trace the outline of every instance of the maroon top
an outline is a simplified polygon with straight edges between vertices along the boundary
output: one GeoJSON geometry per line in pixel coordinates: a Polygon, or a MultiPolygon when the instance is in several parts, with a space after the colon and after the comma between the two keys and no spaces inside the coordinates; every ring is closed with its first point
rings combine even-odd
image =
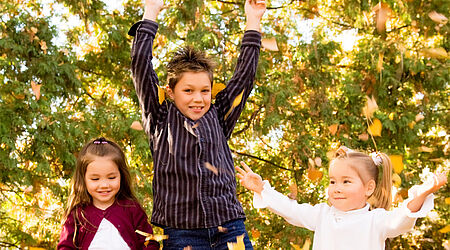
{"type": "Polygon", "coordinates": [[[150,241],[146,248],[144,245],[145,237],[136,233],[135,230],[138,230],[152,234],[152,228],[148,221],[147,215],[137,202],[129,200],[117,201],[105,210],[102,210],[92,205],[81,207],[80,209],[72,210],[63,226],[57,249],[88,249],[94,237],[101,222],[105,218],[116,227],[123,239],[132,250],[137,249],[159,249],[159,244],[154,241],[150,241]],[[78,214],[78,218],[86,218],[86,220],[82,219],[82,223],[78,222],[75,228],[74,215],[76,211],[78,214]],[[73,239],[76,228],[76,231],[75,247],[73,239]]]}

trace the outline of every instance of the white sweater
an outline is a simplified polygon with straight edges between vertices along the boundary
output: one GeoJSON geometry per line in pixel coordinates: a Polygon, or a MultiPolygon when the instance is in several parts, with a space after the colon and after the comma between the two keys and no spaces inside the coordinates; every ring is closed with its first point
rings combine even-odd
{"type": "Polygon", "coordinates": [[[313,247],[314,250],[380,250],[385,248],[385,240],[407,232],[413,228],[418,217],[425,217],[428,212],[434,207],[434,197],[432,194],[427,197],[420,211],[413,213],[407,208],[408,202],[412,199],[420,186],[415,186],[411,188],[409,194],[410,198],[401,204],[401,206],[390,211],[383,209],[376,209],[369,211],[369,204],[361,209],[344,212],[337,209],[325,203],[318,204],[313,206],[307,203],[299,204],[285,196],[274,190],[267,181],[264,181],[264,188],[260,195],[255,193],[253,203],[255,208],[268,208],[275,213],[285,218],[287,222],[293,225],[306,228],[315,232],[314,236],[313,247]]]}

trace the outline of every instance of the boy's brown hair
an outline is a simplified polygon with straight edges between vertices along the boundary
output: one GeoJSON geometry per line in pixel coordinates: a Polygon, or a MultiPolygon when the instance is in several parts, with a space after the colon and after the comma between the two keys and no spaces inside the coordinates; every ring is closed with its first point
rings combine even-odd
{"type": "Polygon", "coordinates": [[[186,46],[173,53],[172,59],[169,62],[167,66],[168,78],[167,76],[168,85],[171,89],[175,89],[174,88],[185,72],[205,72],[208,74],[212,87],[213,81],[213,71],[215,67],[215,62],[211,59],[202,51],[196,49],[191,46],[186,46]]]}

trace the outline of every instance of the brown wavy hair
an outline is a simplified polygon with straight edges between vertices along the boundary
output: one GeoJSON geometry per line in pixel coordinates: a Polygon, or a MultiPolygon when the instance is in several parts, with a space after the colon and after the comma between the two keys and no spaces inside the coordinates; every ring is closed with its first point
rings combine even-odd
{"type": "MultiPolygon", "coordinates": [[[[85,175],[88,165],[98,157],[109,157],[115,163],[119,170],[121,179],[120,188],[116,196],[116,200],[131,200],[138,201],[133,191],[131,177],[125,155],[119,145],[111,140],[110,141],[102,137],[90,141],[82,148],[78,155],[76,162],[76,168],[72,178],[69,199],[63,217],[63,223],[71,213],[73,214],[75,227],[79,226],[84,226],[88,229],[87,225],[96,228],[88,221],[87,221],[81,208],[84,206],[91,205],[93,201],[91,195],[88,193],[85,182],[85,175]]],[[[73,241],[76,247],[75,241],[77,229],[75,228],[75,233],[73,241]]]]}

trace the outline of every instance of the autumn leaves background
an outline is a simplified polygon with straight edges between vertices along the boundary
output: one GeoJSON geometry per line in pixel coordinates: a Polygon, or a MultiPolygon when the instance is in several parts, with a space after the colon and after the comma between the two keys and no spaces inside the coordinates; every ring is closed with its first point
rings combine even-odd
{"type": "MultiPolygon", "coordinates": [[[[409,187],[418,183],[423,171],[448,168],[449,140],[449,24],[448,19],[450,2],[440,0],[421,1],[397,0],[375,1],[338,0],[298,1],[270,0],[263,22],[263,43],[255,88],[229,142],[238,162],[243,160],[262,176],[269,177],[275,188],[302,202],[314,203],[324,201],[327,167],[333,151],[342,145],[357,149],[377,150],[388,153],[395,166],[396,203],[404,198],[409,187]],[[352,45],[344,50],[341,35],[351,30],[352,45]]],[[[116,140],[126,150],[141,201],[150,212],[152,201],[151,187],[152,167],[147,138],[141,129],[139,108],[129,72],[131,38],[126,34],[131,25],[142,17],[142,1],[124,1],[122,7],[116,10],[99,0],[14,0],[1,2],[0,49],[0,193],[0,246],[54,248],[59,235],[61,212],[67,197],[68,185],[75,163],[75,156],[85,142],[94,137],[103,136],[116,140]]],[[[159,79],[165,79],[164,67],[169,53],[185,42],[205,51],[218,61],[213,90],[217,93],[232,75],[244,24],[243,1],[228,1],[168,0],[169,8],[161,13],[161,26],[155,42],[156,56],[154,60],[159,79]]],[[[246,225],[256,246],[263,246],[273,249],[308,248],[313,234],[309,231],[291,226],[269,211],[251,209],[251,193],[239,188],[238,194],[248,217],[246,225]]],[[[447,186],[438,193],[435,209],[429,217],[418,221],[415,232],[392,240],[394,248],[442,248],[447,242],[450,229],[449,190],[447,186]]]]}

